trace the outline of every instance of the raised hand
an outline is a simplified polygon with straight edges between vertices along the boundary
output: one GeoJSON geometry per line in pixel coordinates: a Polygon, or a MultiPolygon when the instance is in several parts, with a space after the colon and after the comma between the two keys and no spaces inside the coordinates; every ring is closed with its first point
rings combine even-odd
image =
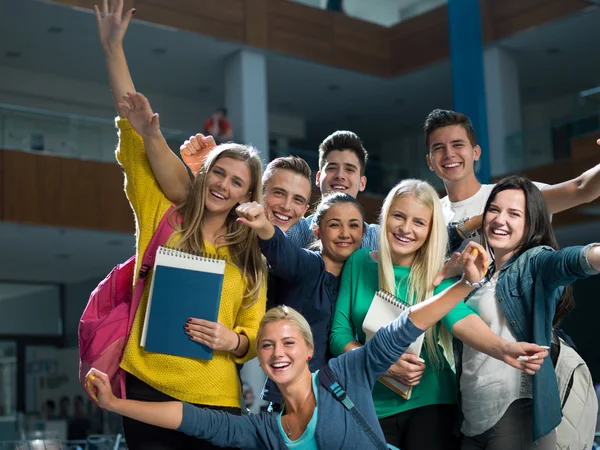
{"type": "Polygon", "coordinates": [[[180,152],[182,159],[187,167],[191,170],[194,175],[196,175],[200,169],[207,155],[217,144],[212,136],[205,136],[199,133],[193,136],[192,136],[181,145],[180,152]]]}
{"type": "Polygon", "coordinates": [[[548,356],[548,352],[547,348],[534,344],[523,342],[506,342],[503,351],[504,355],[502,359],[505,363],[511,366],[523,371],[529,375],[533,375],[540,369],[544,359],[548,356]]]}
{"type": "Polygon", "coordinates": [[[117,399],[113,394],[108,376],[96,369],[92,368],[86,376],[86,384],[85,388],[92,398],[96,400],[101,407],[107,410],[111,410],[113,403],[117,399]]]}
{"type": "Polygon", "coordinates": [[[465,279],[472,283],[480,282],[486,274],[489,266],[489,256],[483,246],[473,241],[468,244],[459,258],[458,262],[463,268],[464,275],[465,279]]]}
{"type": "Polygon", "coordinates": [[[451,256],[451,257],[444,265],[442,269],[438,273],[434,279],[433,286],[437,287],[445,279],[452,278],[460,276],[463,272],[462,266],[459,261],[461,255],[458,251],[451,256]]]}
{"type": "Polygon", "coordinates": [[[129,93],[123,97],[124,102],[117,105],[120,117],[128,119],[132,127],[142,138],[160,136],[160,131],[159,118],[158,114],[153,112],[148,100],[142,93],[129,93]]]}
{"type": "Polygon", "coordinates": [[[213,322],[197,318],[190,318],[184,327],[191,340],[203,344],[216,351],[223,351],[232,352],[237,349],[239,341],[238,335],[220,322],[213,322]]]}
{"type": "Polygon", "coordinates": [[[405,353],[399,358],[397,362],[392,365],[384,375],[395,379],[406,386],[415,386],[419,384],[424,372],[425,368],[424,360],[413,354],[405,353]]]}
{"type": "Polygon", "coordinates": [[[107,0],[103,0],[102,9],[102,14],[96,4],[94,7],[100,40],[102,47],[106,53],[110,53],[114,50],[122,47],[122,42],[131,19],[136,9],[130,9],[123,17],[123,4],[124,0],[110,0],[110,8],[107,0]]]}
{"type": "Polygon", "coordinates": [[[238,216],[237,222],[245,225],[255,230],[261,239],[268,239],[273,236],[274,230],[273,226],[267,217],[264,206],[256,202],[250,202],[242,204],[235,209],[238,216]]]}

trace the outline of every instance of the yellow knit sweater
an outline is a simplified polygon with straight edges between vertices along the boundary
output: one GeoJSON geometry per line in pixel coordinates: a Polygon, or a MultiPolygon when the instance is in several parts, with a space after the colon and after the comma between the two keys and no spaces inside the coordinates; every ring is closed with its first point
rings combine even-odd
{"type": "MultiPolygon", "coordinates": [[[[242,358],[237,358],[227,352],[215,350],[212,360],[199,360],[156,353],[147,352],[139,345],[146,309],[151,279],[146,280],[144,292],[139,305],[121,364],[122,368],[156,389],[179,400],[193,403],[217,406],[240,407],[240,388],[235,363],[243,363],[255,356],[255,342],[259,323],[266,309],[266,286],[262,287],[258,301],[251,308],[242,308],[242,299],[245,289],[245,283],[239,269],[228,261],[224,276],[218,320],[237,333],[244,333],[250,340],[249,352],[242,358]]],[[[136,231],[137,265],[142,259],[146,248],[161,219],[171,203],[164,195],[155,179],[146,155],[143,140],[131,127],[128,121],[122,119],[117,121],[120,137],[116,155],[125,172],[125,190],[136,218],[136,231]]],[[[216,253],[215,247],[205,241],[206,252],[216,253]]],[[[221,248],[218,253],[226,259],[229,255],[227,248],[221,248]]],[[[170,242],[179,238],[174,235],[170,242]]]]}

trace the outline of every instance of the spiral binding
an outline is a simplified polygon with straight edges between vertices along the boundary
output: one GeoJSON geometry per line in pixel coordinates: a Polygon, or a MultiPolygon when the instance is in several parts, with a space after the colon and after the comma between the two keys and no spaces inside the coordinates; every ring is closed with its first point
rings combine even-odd
{"type": "Polygon", "coordinates": [[[157,249],[157,254],[191,260],[198,261],[208,262],[213,263],[224,263],[226,262],[225,258],[213,253],[187,253],[182,251],[167,247],[162,246],[157,249]]]}
{"type": "Polygon", "coordinates": [[[395,306],[399,306],[404,307],[410,306],[405,302],[399,299],[393,294],[385,290],[381,289],[377,291],[376,295],[383,300],[395,306]]]}

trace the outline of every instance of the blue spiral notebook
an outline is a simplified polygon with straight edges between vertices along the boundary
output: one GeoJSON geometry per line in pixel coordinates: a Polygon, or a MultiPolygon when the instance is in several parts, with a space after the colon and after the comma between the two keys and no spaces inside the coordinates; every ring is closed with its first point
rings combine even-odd
{"type": "Polygon", "coordinates": [[[157,251],[140,345],[147,351],[172,355],[211,360],[213,352],[209,347],[191,340],[185,332],[184,326],[190,317],[203,319],[216,322],[218,318],[223,279],[226,262],[217,258],[193,255],[160,246],[157,251]]]}

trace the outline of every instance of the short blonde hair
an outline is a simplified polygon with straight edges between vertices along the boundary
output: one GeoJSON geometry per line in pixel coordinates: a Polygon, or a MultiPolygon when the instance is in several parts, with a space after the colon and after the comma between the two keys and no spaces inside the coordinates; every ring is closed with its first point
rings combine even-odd
{"type": "Polygon", "coordinates": [[[256,342],[257,348],[262,337],[263,329],[267,324],[282,321],[288,321],[298,329],[302,335],[307,346],[312,350],[314,350],[314,342],[312,332],[309,324],[302,314],[292,308],[285,305],[281,305],[272,308],[267,311],[263,317],[259,325],[256,342]]]}

